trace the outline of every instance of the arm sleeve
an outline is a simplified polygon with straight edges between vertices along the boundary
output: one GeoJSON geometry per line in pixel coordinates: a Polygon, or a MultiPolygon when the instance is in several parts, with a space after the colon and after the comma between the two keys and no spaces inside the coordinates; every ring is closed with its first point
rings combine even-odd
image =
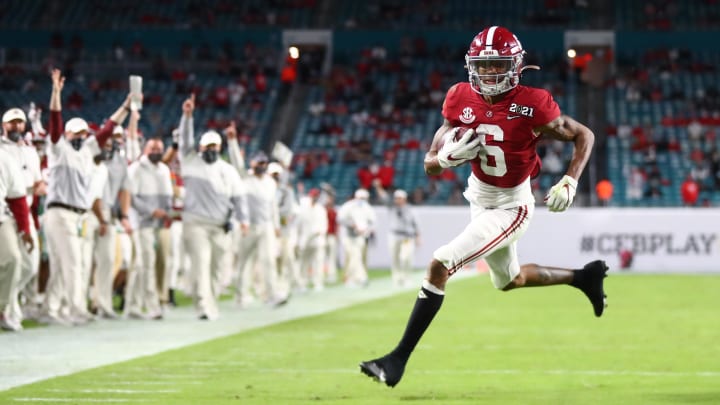
{"type": "Polygon", "coordinates": [[[131,201],[132,206],[137,212],[141,216],[150,216],[154,210],[154,209],[149,202],[145,201],[141,198],[138,198],[138,194],[132,194],[131,198],[132,202],[131,201]]]}
{"type": "Polygon", "coordinates": [[[131,184],[132,186],[129,191],[131,198],[131,204],[132,208],[136,210],[139,215],[144,216],[149,216],[152,212],[154,210],[146,200],[145,202],[142,198],[138,198],[139,190],[139,185],[140,187],[138,176],[140,176],[139,169],[140,162],[135,162],[129,167],[128,172],[128,176],[131,180],[131,184]]]}
{"type": "Polygon", "coordinates": [[[125,148],[126,146],[126,157],[128,161],[133,162],[138,160],[142,154],[141,151],[139,138],[135,137],[136,138],[127,138],[125,148]]]}
{"type": "Polygon", "coordinates": [[[169,213],[172,207],[173,189],[172,185],[172,181],[169,168],[163,164],[164,168],[163,173],[164,178],[163,183],[163,195],[164,197],[162,201],[162,209],[169,213]]]}
{"type": "Polygon", "coordinates": [[[49,124],[48,130],[50,135],[51,142],[54,144],[58,142],[62,136],[63,128],[63,122],[62,115],[61,111],[50,111],[49,124]]]}
{"type": "Polygon", "coordinates": [[[233,193],[231,197],[231,202],[234,208],[234,213],[237,221],[243,224],[249,224],[249,209],[248,204],[247,193],[244,186],[241,181],[236,174],[234,182],[233,193]]]}
{"type": "Polygon", "coordinates": [[[182,157],[190,155],[194,150],[194,128],[193,117],[189,118],[182,114],[179,127],[179,146],[182,157]]]}
{"type": "Polygon", "coordinates": [[[102,149],[105,145],[105,144],[112,135],[114,129],[117,124],[110,119],[107,119],[101,129],[95,134],[95,138],[100,149],[102,149]]]}
{"type": "Polygon", "coordinates": [[[247,170],[245,166],[245,162],[240,149],[237,139],[228,139],[228,151],[230,162],[233,166],[238,172],[243,179],[248,176],[247,170]]]}
{"type": "Polygon", "coordinates": [[[29,224],[29,210],[25,196],[21,196],[16,198],[6,198],[7,205],[13,216],[16,222],[18,230],[23,233],[30,233],[29,224]]]}
{"type": "Polygon", "coordinates": [[[90,188],[90,195],[92,200],[98,199],[102,199],[104,192],[107,178],[101,170],[97,168],[93,172],[91,177],[90,188]]]}

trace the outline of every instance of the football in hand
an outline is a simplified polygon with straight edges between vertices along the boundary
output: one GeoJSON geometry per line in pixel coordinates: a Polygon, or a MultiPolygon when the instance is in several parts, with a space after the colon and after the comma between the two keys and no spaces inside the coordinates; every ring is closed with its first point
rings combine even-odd
{"type": "MultiPolygon", "coordinates": [[[[456,141],[460,140],[465,133],[469,130],[474,128],[468,127],[453,127],[444,133],[439,142],[437,149],[441,149],[444,144],[451,138],[456,141]]],[[[468,142],[478,137],[478,133],[474,133],[469,137],[468,142]]]]}

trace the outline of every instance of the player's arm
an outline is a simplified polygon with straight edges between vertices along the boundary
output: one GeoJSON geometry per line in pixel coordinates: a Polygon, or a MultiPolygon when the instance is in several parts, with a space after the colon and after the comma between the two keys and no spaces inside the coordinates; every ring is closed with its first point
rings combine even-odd
{"type": "Polygon", "coordinates": [[[574,149],[573,156],[566,173],[561,180],[550,189],[544,199],[548,207],[551,212],[561,212],[567,209],[573,202],[577,186],[577,182],[588,161],[594,142],[594,134],[590,129],[571,118],[567,116],[562,115],[547,124],[536,129],[536,131],[542,132],[550,137],[561,141],[574,143],[574,149]]]}
{"type": "Polygon", "coordinates": [[[556,140],[574,143],[574,152],[566,174],[576,180],[578,180],[584,169],[589,159],[595,139],[594,134],[589,128],[570,117],[566,115],[562,115],[547,124],[534,129],[556,140]]]}
{"type": "Polygon", "coordinates": [[[194,150],[194,129],[193,114],[195,106],[195,94],[193,93],[190,97],[183,102],[182,109],[182,114],[179,126],[179,145],[181,157],[189,156],[194,150]]]}
{"type": "Polygon", "coordinates": [[[424,167],[426,175],[437,175],[441,173],[443,169],[440,165],[437,155],[440,148],[441,140],[447,131],[451,130],[453,128],[449,121],[445,119],[441,127],[439,127],[435,134],[429,150],[426,154],[424,160],[424,167]]]}
{"type": "Polygon", "coordinates": [[[51,75],[53,84],[49,107],[50,111],[49,123],[48,130],[52,144],[56,144],[62,136],[63,130],[63,123],[61,111],[62,110],[61,99],[61,94],[64,84],[65,79],[62,75],[60,69],[53,69],[51,75]]]}

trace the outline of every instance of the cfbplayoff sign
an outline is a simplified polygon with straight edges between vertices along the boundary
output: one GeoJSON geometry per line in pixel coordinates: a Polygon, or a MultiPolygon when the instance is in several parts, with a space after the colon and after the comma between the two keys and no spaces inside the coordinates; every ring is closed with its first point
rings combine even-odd
{"type": "MultiPolygon", "coordinates": [[[[579,268],[589,261],[600,259],[605,260],[613,272],[621,269],[621,252],[626,251],[632,252],[633,258],[631,266],[623,270],[635,272],[671,272],[675,273],[720,272],[720,209],[708,208],[644,209],[590,208],[572,207],[563,213],[550,213],[543,204],[537,204],[528,231],[519,239],[517,251],[520,263],[534,263],[571,268],[579,268]]],[[[415,251],[414,266],[418,268],[426,268],[432,257],[434,250],[452,240],[467,226],[470,220],[470,210],[468,206],[443,207],[427,206],[411,207],[415,213],[420,230],[420,244],[415,251]]],[[[368,247],[368,266],[372,268],[389,268],[391,261],[387,240],[388,232],[388,212],[385,207],[375,206],[378,217],[374,238],[368,247]]]]}
{"type": "Polygon", "coordinates": [[[632,264],[625,270],[645,272],[720,272],[720,209],[578,209],[572,208],[564,213],[556,214],[546,212],[538,207],[530,228],[519,244],[520,262],[533,261],[545,264],[577,267],[587,261],[598,259],[606,260],[611,268],[620,269],[622,255],[632,254],[632,264]]]}

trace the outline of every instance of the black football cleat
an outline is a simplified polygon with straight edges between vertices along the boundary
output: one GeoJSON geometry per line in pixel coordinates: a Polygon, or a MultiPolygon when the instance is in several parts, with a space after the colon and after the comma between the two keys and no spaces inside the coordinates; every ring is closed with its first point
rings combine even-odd
{"type": "Polygon", "coordinates": [[[602,316],[604,310],[607,306],[607,296],[604,292],[603,285],[604,279],[607,275],[608,267],[605,262],[601,260],[597,260],[586,264],[582,270],[577,270],[575,275],[576,279],[573,285],[584,293],[590,301],[593,306],[594,314],[598,317],[602,316]]]}
{"type": "Polygon", "coordinates": [[[398,384],[403,375],[405,366],[405,362],[390,354],[383,357],[373,360],[362,362],[359,365],[362,372],[376,381],[384,383],[389,387],[393,387],[398,384]]]}

